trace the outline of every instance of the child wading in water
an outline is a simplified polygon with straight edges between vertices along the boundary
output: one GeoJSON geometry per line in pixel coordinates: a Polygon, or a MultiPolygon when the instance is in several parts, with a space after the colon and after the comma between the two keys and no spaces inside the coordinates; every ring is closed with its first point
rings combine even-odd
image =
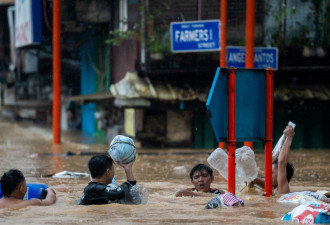
{"type": "Polygon", "coordinates": [[[11,169],[3,174],[1,178],[1,191],[5,198],[0,199],[0,208],[20,208],[32,205],[40,205],[44,206],[54,204],[56,200],[56,195],[55,191],[49,188],[46,189],[47,193],[45,199],[37,199],[35,198],[27,200],[23,200],[24,197],[27,191],[27,186],[25,178],[21,171],[15,169],[11,169]]]}

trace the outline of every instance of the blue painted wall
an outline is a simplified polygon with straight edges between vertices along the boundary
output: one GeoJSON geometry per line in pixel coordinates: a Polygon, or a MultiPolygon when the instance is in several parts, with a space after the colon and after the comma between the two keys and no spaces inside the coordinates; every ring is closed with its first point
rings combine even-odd
{"type": "MultiPolygon", "coordinates": [[[[81,57],[81,94],[83,95],[88,94],[95,93],[95,73],[91,65],[91,62],[94,58],[94,41],[93,39],[81,47],[80,53],[81,57]]],[[[87,134],[94,134],[95,130],[95,119],[94,115],[95,111],[95,104],[93,103],[83,104],[81,109],[82,113],[82,131],[87,134]]],[[[87,39],[88,37],[87,35],[83,35],[82,39],[87,39]]]]}

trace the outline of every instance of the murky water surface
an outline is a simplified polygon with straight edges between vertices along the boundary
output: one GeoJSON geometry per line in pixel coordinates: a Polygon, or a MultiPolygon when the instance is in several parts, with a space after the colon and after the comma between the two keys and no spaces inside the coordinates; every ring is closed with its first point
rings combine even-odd
{"type": "MultiPolygon", "coordinates": [[[[20,169],[25,175],[28,183],[43,183],[53,188],[57,194],[57,204],[46,207],[35,206],[19,209],[0,209],[0,223],[6,224],[157,224],[289,224],[280,220],[282,216],[296,206],[281,204],[276,202],[279,196],[274,196],[269,198],[263,197],[259,191],[243,191],[236,194],[245,201],[245,207],[209,210],[203,209],[207,202],[211,199],[212,195],[200,197],[174,197],[175,190],[179,188],[192,187],[188,175],[191,168],[198,163],[207,163],[206,159],[212,150],[178,149],[138,149],[139,155],[134,165],[134,173],[136,180],[150,191],[148,204],[144,205],[124,205],[116,204],[92,206],[80,206],[74,204],[74,200],[80,198],[82,191],[90,179],[55,179],[49,175],[64,171],[88,172],[87,163],[90,157],[89,153],[104,153],[107,149],[108,145],[89,145],[72,142],[63,133],[61,146],[53,146],[51,130],[44,129],[29,125],[0,121],[0,174],[12,168],[20,169]],[[72,152],[77,154],[72,156],[63,156],[62,153],[72,152]],[[182,170],[174,170],[174,167],[186,167],[186,172],[182,170]]],[[[330,150],[295,150],[290,152],[290,161],[294,164],[296,172],[291,184],[291,191],[297,191],[308,190],[312,191],[323,190],[330,190],[330,179],[329,166],[330,150]]],[[[215,180],[213,186],[227,191],[227,182],[215,171],[215,180]]],[[[257,150],[256,157],[257,163],[260,168],[259,173],[263,177],[264,159],[264,154],[257,150]]],[[[117,165],[116,170],[116,176],[119,183],[125,180],[124,172],[117,165]]]]}

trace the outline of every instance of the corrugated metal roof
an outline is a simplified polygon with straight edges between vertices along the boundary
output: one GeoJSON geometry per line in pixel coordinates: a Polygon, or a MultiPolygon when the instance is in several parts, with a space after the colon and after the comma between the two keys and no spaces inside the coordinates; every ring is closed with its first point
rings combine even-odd
{"type": "Polygon", "coordinates": [[[325,100],[330,100],[330,85],[326,86],[327,85],[311,85],[291,86],[287,86],[281,85],[283,86],[274,87],[274,99],[280,101],[289,101],[295,99],[306,99],[325,100]]]}
{"type": "MultiPolygon", "coordinates": [[[[195,90],[187,83],[176,85],[172,83],[168,82],[164,82],[154,81],[152,83],[148,77],[143,78],[139,77],[136,73],[127,73],[123,79],[117,83],[110,86],[110,90],[112,95],[116,98],[152,98],[164,100],[179,100],[183,101],[199,99],[199,93],[195,90]]],[[[205,92],[201,95],[205,96],[205,92]]],[[[203,90],[204,92],[209,90],[203,90]]]]}
{"type": "MultiPolygon", "coordinates": [[[[67,97],[67,100],[82,102],[95,101],[109,99],[135,100],[140,99],[176,100],[184,101],[199,100],[203,102],[206,102],[210,89],[210,86],[201,85],[197,87],[194,87],[188,83],[180,84],[170,83],[169,81],[165,82],[161,82],[157,80],[151,82],[147,76],[143,78],[134,73],[127,73],[123,79],[117,83],[110,86],[110,92],[106,93],[99,93],[67,97]]],[[[299,86],[282,85],[278,86],[274,86],[274,101],[281,101],[285,102],[293,100],[306,99],[314,100],[329,101],[330,99],[330,85],[303,85],[299,86]]],[[[129,103],[125,101],[117,104],[121,105],[129,103]]],[[[144,107],[150,103],[147,104],[143,103],[144,107]]]]}
{"type": "MultiPolygon", "coordinates": [[[[148,78],[142,78],[134,73],[127,73],[125,77],[118,83],[111,85],[110,91],[115,98],[157,98],[163,100],[182,100],[180,101],[195,100],[206,101],[211,86],[192,87],[188,82],[179,85],[174,83],[155,81],[151,82],[148,78]]],[[[307,99],[326,100],[330,100],[330,86],[322,85],[306,85],[298,86],[282,85],[280,86],[274,86],[274,100],[283,101],[289,101],[295,99],[307,99]]]]}
{"type": "Polygon", "coordinates": [[[95,93],[91,94],[81,95],[70,96],[66,97],[66,100],[70,101],[81,102],[86,102],[90,101],[101,100],[113,98],[112,94],[109,92],[107,93],[95,93]]]}

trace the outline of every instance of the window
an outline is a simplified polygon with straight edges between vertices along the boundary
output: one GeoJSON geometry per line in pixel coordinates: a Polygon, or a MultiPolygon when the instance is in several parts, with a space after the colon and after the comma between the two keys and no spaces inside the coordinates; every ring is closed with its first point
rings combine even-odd
{"type": "Polygon", "coordinates": [[[122,32],[126,32],[128,30],[127,19],[128,15],[127,0],[119,0],[119,31],[122,32]]]}

